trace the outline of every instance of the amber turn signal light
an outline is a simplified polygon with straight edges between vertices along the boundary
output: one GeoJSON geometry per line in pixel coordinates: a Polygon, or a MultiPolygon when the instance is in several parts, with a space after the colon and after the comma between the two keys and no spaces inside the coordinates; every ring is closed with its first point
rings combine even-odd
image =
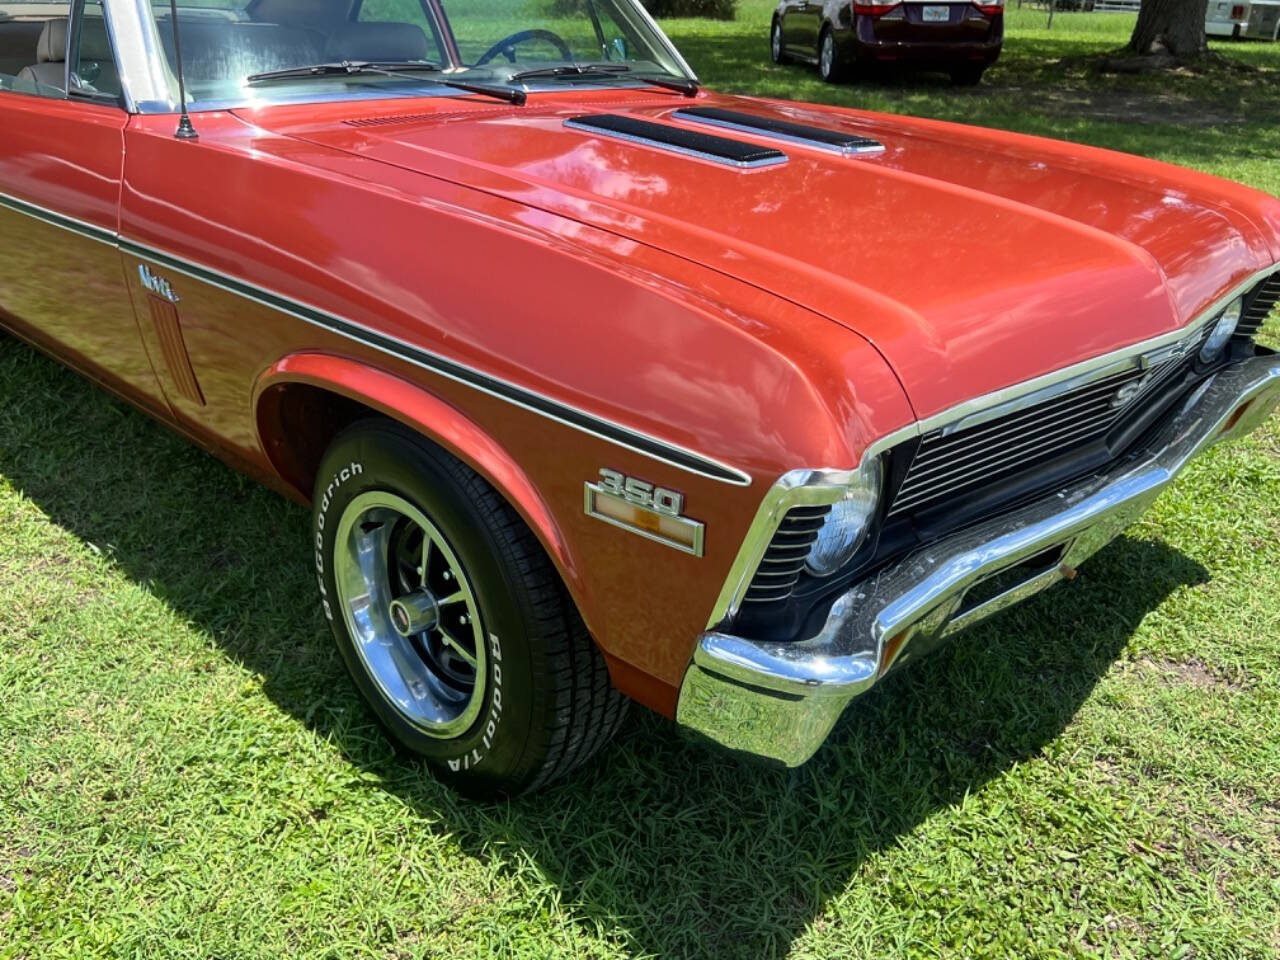
{"type": "Polygon", "coordinates": [[[633,502],[588,483],[585,488],[585,511],[589,516],[696,556],[703,556],[704,524],[685,517],[662,512],[651,507],[633,502]]]}

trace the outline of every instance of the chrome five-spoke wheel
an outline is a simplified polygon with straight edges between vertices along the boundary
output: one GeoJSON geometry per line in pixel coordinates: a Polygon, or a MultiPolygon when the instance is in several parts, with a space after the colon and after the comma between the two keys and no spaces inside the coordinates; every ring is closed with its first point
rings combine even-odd
{"type": "Polygon", "coordinates": [[[437,777],[473,797],[512,795],[539,788],[588,759],[613,733],[625,712],[626,701],[610,684],[608,669],[549,558],[526,522],[486,479],[419,434],[398,423],[374,417],[353,423],[333,439],[320,464],[314,489],[314,561],[322,607],[356,687],[397,746],[424,759],[437,777]]]}
{"type": "Polygon", "coordinates": [[[411,502],[386,491],[370,491],[355,497],[342,514],[335,540],[334,571],[339,607],[360,659],[381,693],[413,727],[434,738],[452,738],[467,730],[479,715],[483,701],[486,659],[483,628],[474,589],[456,554],[435,525],[411,502]]]}

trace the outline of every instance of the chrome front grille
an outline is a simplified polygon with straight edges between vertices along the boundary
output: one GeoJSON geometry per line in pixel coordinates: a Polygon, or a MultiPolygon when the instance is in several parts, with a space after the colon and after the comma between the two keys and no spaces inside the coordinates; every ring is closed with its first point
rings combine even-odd
{"type": "Polygon", "coordinates": [[[806,558],[831,507],[827,506],[793,507],[786,515],[770,544],[743,599],[743,603],[765,603],[787,599],[796,585],[803,571],[806,558]]]}
{"type": "Polygon", "coordinates": [[[889,518],[935,506],[940,502],[987,487],[1102,439],[1126,414],[1137,409],[1189,362],[1184,351],[1144,369],[1137,366],[1089,382],[993,420],[949,432],[944,429],[924,436],[888,513],[889,518]]]}
{"type": "MultiPolygon", "coordinates": [[[[968,406],[962,418],[897,446],[888,459],[890,474],[901,479],[891,491],[879,537],[867,565],[898,554],[926,533],[934,535],[949,523],[965,523],[1012,500],[1032,496],[1056,478],[1093,469],[1117,455],[1101,441],[1130,443],[1184,387],[1189,388],[1196,357],[1216,322],[1216,316],[1172,342],[1131,354],[1119,353],[1099,359],[1106,365],[1093,372],[974,410],[968,406]],[[956,510],[944,512],[939,508],[954,502],[956,510]],[[924,514],[918,526],[907,518],[924,514]]],[[[831,507],[792,507],[781,522],[743,595],[743,614],[751,613],[753,623],[775,629],[779,613],[805,577],[804,563],[831,507]]],[[[1279,272],[1258,283],[1247,294],[1236,341],[1254,336],[1280,302],[1279,272]]]]}
{"type": "Polygon", "coordinates": [[[1247,304],[1238,329],[1238,334],[1244,336],[1252,336],[1257,333],[1280,299],[1280,273],[1277,273],[1264,283],[1250,299],[1247,304]]]}

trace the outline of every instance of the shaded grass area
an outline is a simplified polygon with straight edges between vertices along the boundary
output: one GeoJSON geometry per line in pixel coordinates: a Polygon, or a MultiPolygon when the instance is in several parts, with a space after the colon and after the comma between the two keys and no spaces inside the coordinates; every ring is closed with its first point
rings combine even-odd
{"type": "MultiPolygon", "coordinates": [[[[395,757],[349,686],[315,604],[306,562],[307,517],[25,347],[0,340],[0,958],[112,956],[237,957],[661,957],[1124,956],[1274,957],[1280,948],[1280,425],[1201,460],[1142,523],[1065,584],[967,635],[859,701],[812,764],[792,773],[767,770],[679,740],[668,722],[637,715],[615,748],[575,781],[516,804],[470,805],[435,786],[418,764],[395,757]]],[[[1022,62],[1021,39],[1083,52],[1115,46],[1119,20],[1063,18],[1041,39],[1025,11],[1015,17],[1007,57],[977,93],[953,91],[940,79],[909,77],[858,88],[827,89],[801,68],[772,69],[764,60],[763,5],[749,4],[736,24],[672,26],[699,71],[715,85],[970,120],[1138,150],[1280,191],[1275,135],[1193,75],[1158,89],[1115,80],[1112,94],[1208,104],[1233,116],[1204,126],[1116,120],[1040,105],[1019,92],[1050,67],[1022,62]]],[[[1083,75],[1056,92],[1107,109],[1083,75]]]]}

